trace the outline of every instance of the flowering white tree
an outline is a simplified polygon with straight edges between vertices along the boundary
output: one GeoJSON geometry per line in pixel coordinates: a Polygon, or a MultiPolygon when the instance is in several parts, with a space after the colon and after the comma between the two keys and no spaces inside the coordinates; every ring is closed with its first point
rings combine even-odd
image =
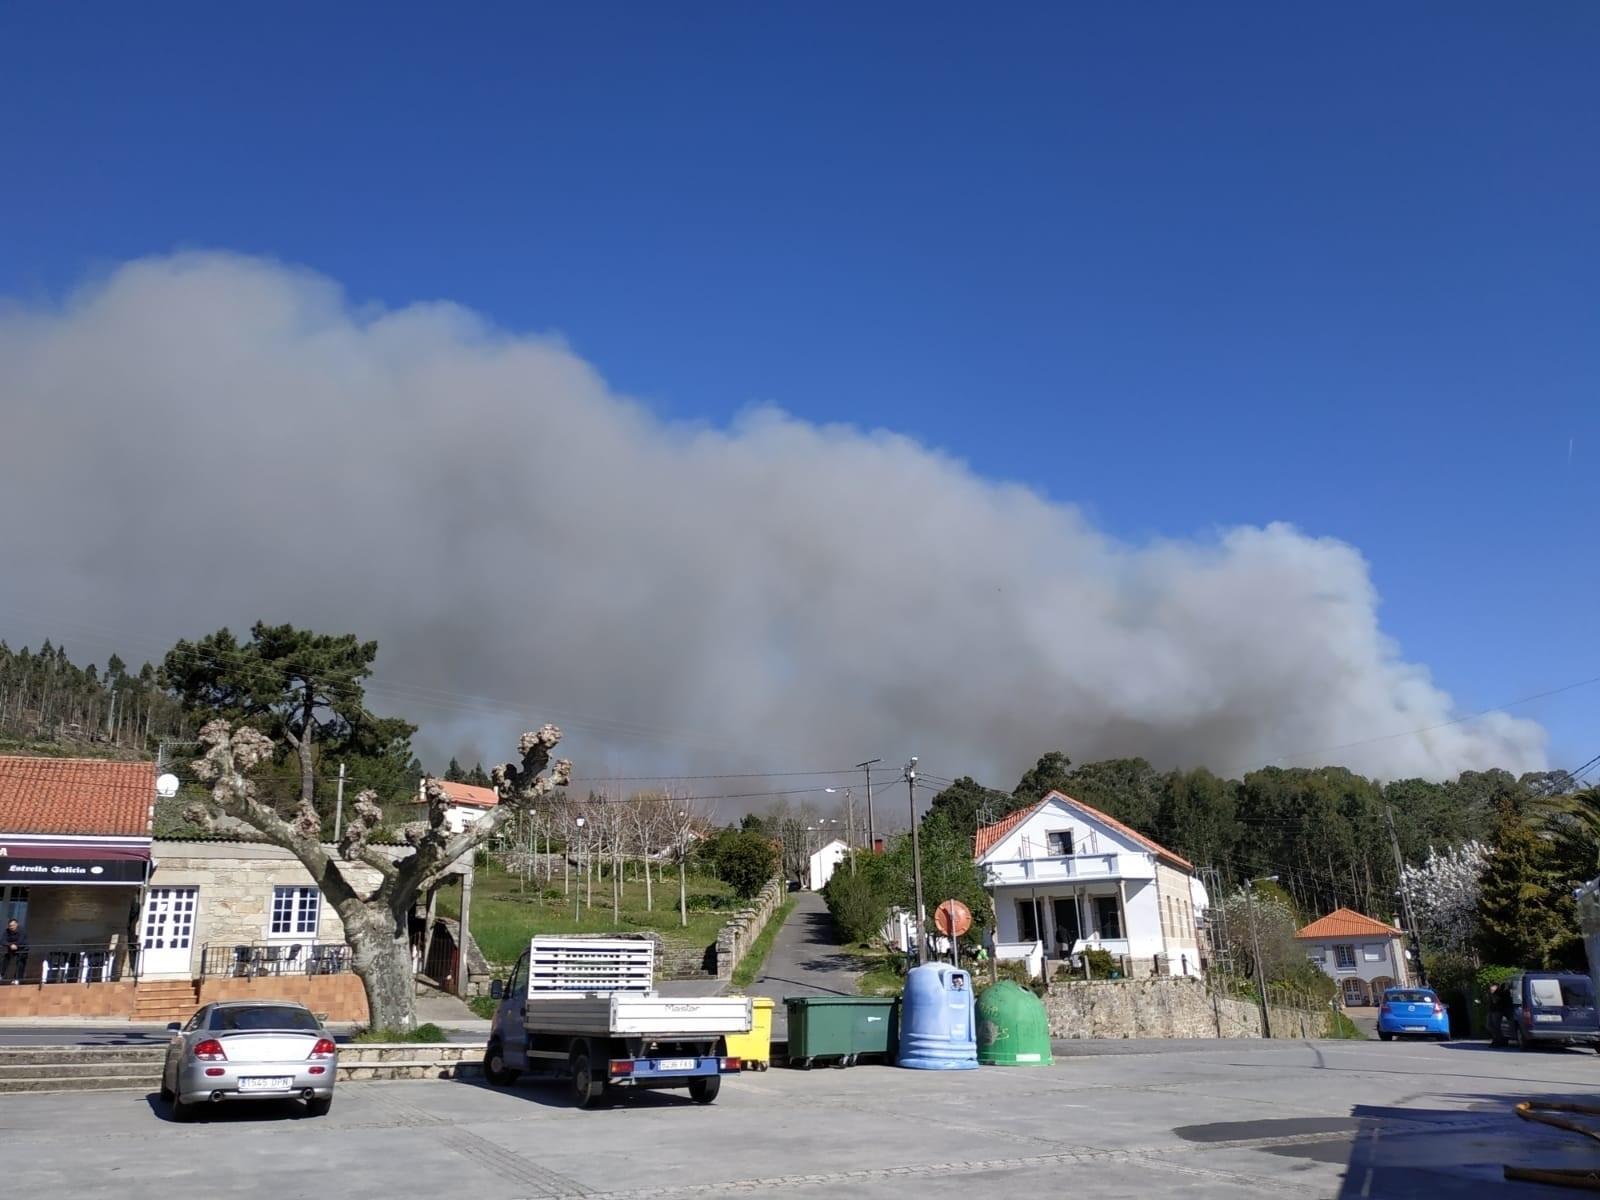
{"type": "Polygon", "coordinates": [[[1489,849],[1478,842],[1474,841],[1443,851],[1430,849],[1427,860],[1421,865],[1402,868],[1401,891],[1410,906],[1419,927],[1416,933],[1431,950],[1466,952],[1471,948],[1476,927],[1481,878],[1489,857],[1489,849]]]}

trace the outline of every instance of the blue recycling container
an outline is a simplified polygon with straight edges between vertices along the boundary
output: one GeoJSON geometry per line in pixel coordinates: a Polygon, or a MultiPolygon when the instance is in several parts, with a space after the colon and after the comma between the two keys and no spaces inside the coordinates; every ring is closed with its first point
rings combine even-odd
{"type": "Polygon", "coordinates": [[[942,963],[929,963],[912,969],[907,975],[902,998],[897,1065],[913,1069],[948,1070],[978,1069],[974,999],[971,976],[967,972],[942,963]]]}

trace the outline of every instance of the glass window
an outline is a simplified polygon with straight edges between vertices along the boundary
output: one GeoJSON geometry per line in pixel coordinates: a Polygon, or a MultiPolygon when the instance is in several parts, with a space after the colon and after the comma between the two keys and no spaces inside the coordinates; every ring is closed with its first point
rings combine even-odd
{"type": "Polygon", "coordinates": [[[316,936],[320,914],[320,894],[315,887],[280,887],[274,888],[270,932],[274,936],[316,936]]]}
{"type": "Polygon", "coordinates": [[[1071,856],[1073,852],[1073,833],[1069,830],[1064,831],[1051,831],[1047,833],[1047,840],[1048,854],[1052,856],[1071,856]]]}
{"type": "Polygon", "coordinates": [[[252,1005],[248,1006],[223,1006],[213,1009],[208,1028],[213,1031],[272,1031],[285,1030],[315,1032],[320,1028],[315,1016],[303,1008],[284,1005],[252,1005]]]}
{"type": "Polygon", "coordinates": [[[515,996],[522,996],[527,994],[529,983],[529,960],[526,953],[518,961],[509,985],[510,995],[515,996]]]}
{"type": "Polygon", "coordinates": [[[1336,968],[1342,970],[1354,970],[1356,966],[1356,955],[1354,945],[1334,945],[1334,951],[1336,968]]]}
{"type": "Polygon", "coordinates": [[[1384,999],[1391,1002],[1414,1003],[1433,1003],[1436,999],[1435,994],[1430,991],[1418,989],[1400,990],[1396,989],[1384,993],[1384,999]]]}
{"type": "Polygon", "coordinates": [[[1121,906],[1117,896],[1101,896],[1094,899],[1099,929],[1101,937],[1107,939],[1120,939],[1124,937],[1121,906]]]}
{"type": "Polygon", "coordinates": [[[1017,905],[1019,941],[1034,941],[1039,938],[1037,915],[1033,900],[1024,901],[1018,900],[1017,905]]]}
{"type": "Polygon", "coordinates": [[[25,928],[29,892],[26,886],[13,886],[8,888],[0,886],[0,927],[15,918],[25,928]]]}

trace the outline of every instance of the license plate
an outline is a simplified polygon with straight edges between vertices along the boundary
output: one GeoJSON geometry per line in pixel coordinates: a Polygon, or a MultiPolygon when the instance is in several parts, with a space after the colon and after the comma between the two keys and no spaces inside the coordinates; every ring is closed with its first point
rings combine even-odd
{"type": "Polygon", "coordinates": [[[669,1058],[659,1060],[659,1069],[668,1071],[677,1070],[690,1070],[696,1066],[696,1060],[692,1058],[669,1058]]]}
{"type": "Polygon", "coordinates": [[[1536,1022],[1543,1023],[1559,1023],[1563,1018],[1558,1014],[1536,1014],[1534,1018],[1536,1022]]]}
{"type": "Polygon", "coordinates": [[[260,1091],[285,1091],[290,1089],[292,1085],[292,1079],[288,1077],[247,1077],[239,1079],[239,1091],[249,1092],[260,1091]]]}
{"type": "Polygon", "coordinates": [[[1404,1032],[1413,1033],[1418,1033],[1425,1032],[1425,1027],[1420,1025],[1410,1025],[1404,1027],[1404,1032]]]}

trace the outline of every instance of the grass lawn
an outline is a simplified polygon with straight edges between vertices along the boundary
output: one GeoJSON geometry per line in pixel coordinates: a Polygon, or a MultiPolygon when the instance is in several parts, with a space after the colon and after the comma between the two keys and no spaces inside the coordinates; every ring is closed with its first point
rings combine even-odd
{"type": "Polygon", "coordinates": [[[857,946],[850,949],[858,970],[862,972],[857,981],[857,993],[864,996],[897,996],[902,993],[905,980],[897,962],[902,956],[889,950],[857,946]]]}
{"type": "MultiPolygon", "coordinates": [[[[530,880],[524,892],[521,878],[492,863],[476,870],[471,917],[471,932],[489,962],[503,966],[514,963],[534,934],[594,934],[653,931],[661,935],[666,946],[705,947],[713,942],[720,927],[739,903],[725,884],[711,877],[690,876],[688,882],[689,911],[687,928],[680,925],[676,877],[654,880],[654,910],[646,909],[644,880],[623,882],[620,918],[613,914],[611,880],[595,880],[593,909],[585,906],[575,921],[573,895],[563,896],[559,874],[551,886],[530,880]]],[[[454,918],[459,916],[460,889],[452,886],[438,892],[438,914],[454,918]]],[[[580,882],[574,876],[572,886],[576,892],[580,882]]]]}

